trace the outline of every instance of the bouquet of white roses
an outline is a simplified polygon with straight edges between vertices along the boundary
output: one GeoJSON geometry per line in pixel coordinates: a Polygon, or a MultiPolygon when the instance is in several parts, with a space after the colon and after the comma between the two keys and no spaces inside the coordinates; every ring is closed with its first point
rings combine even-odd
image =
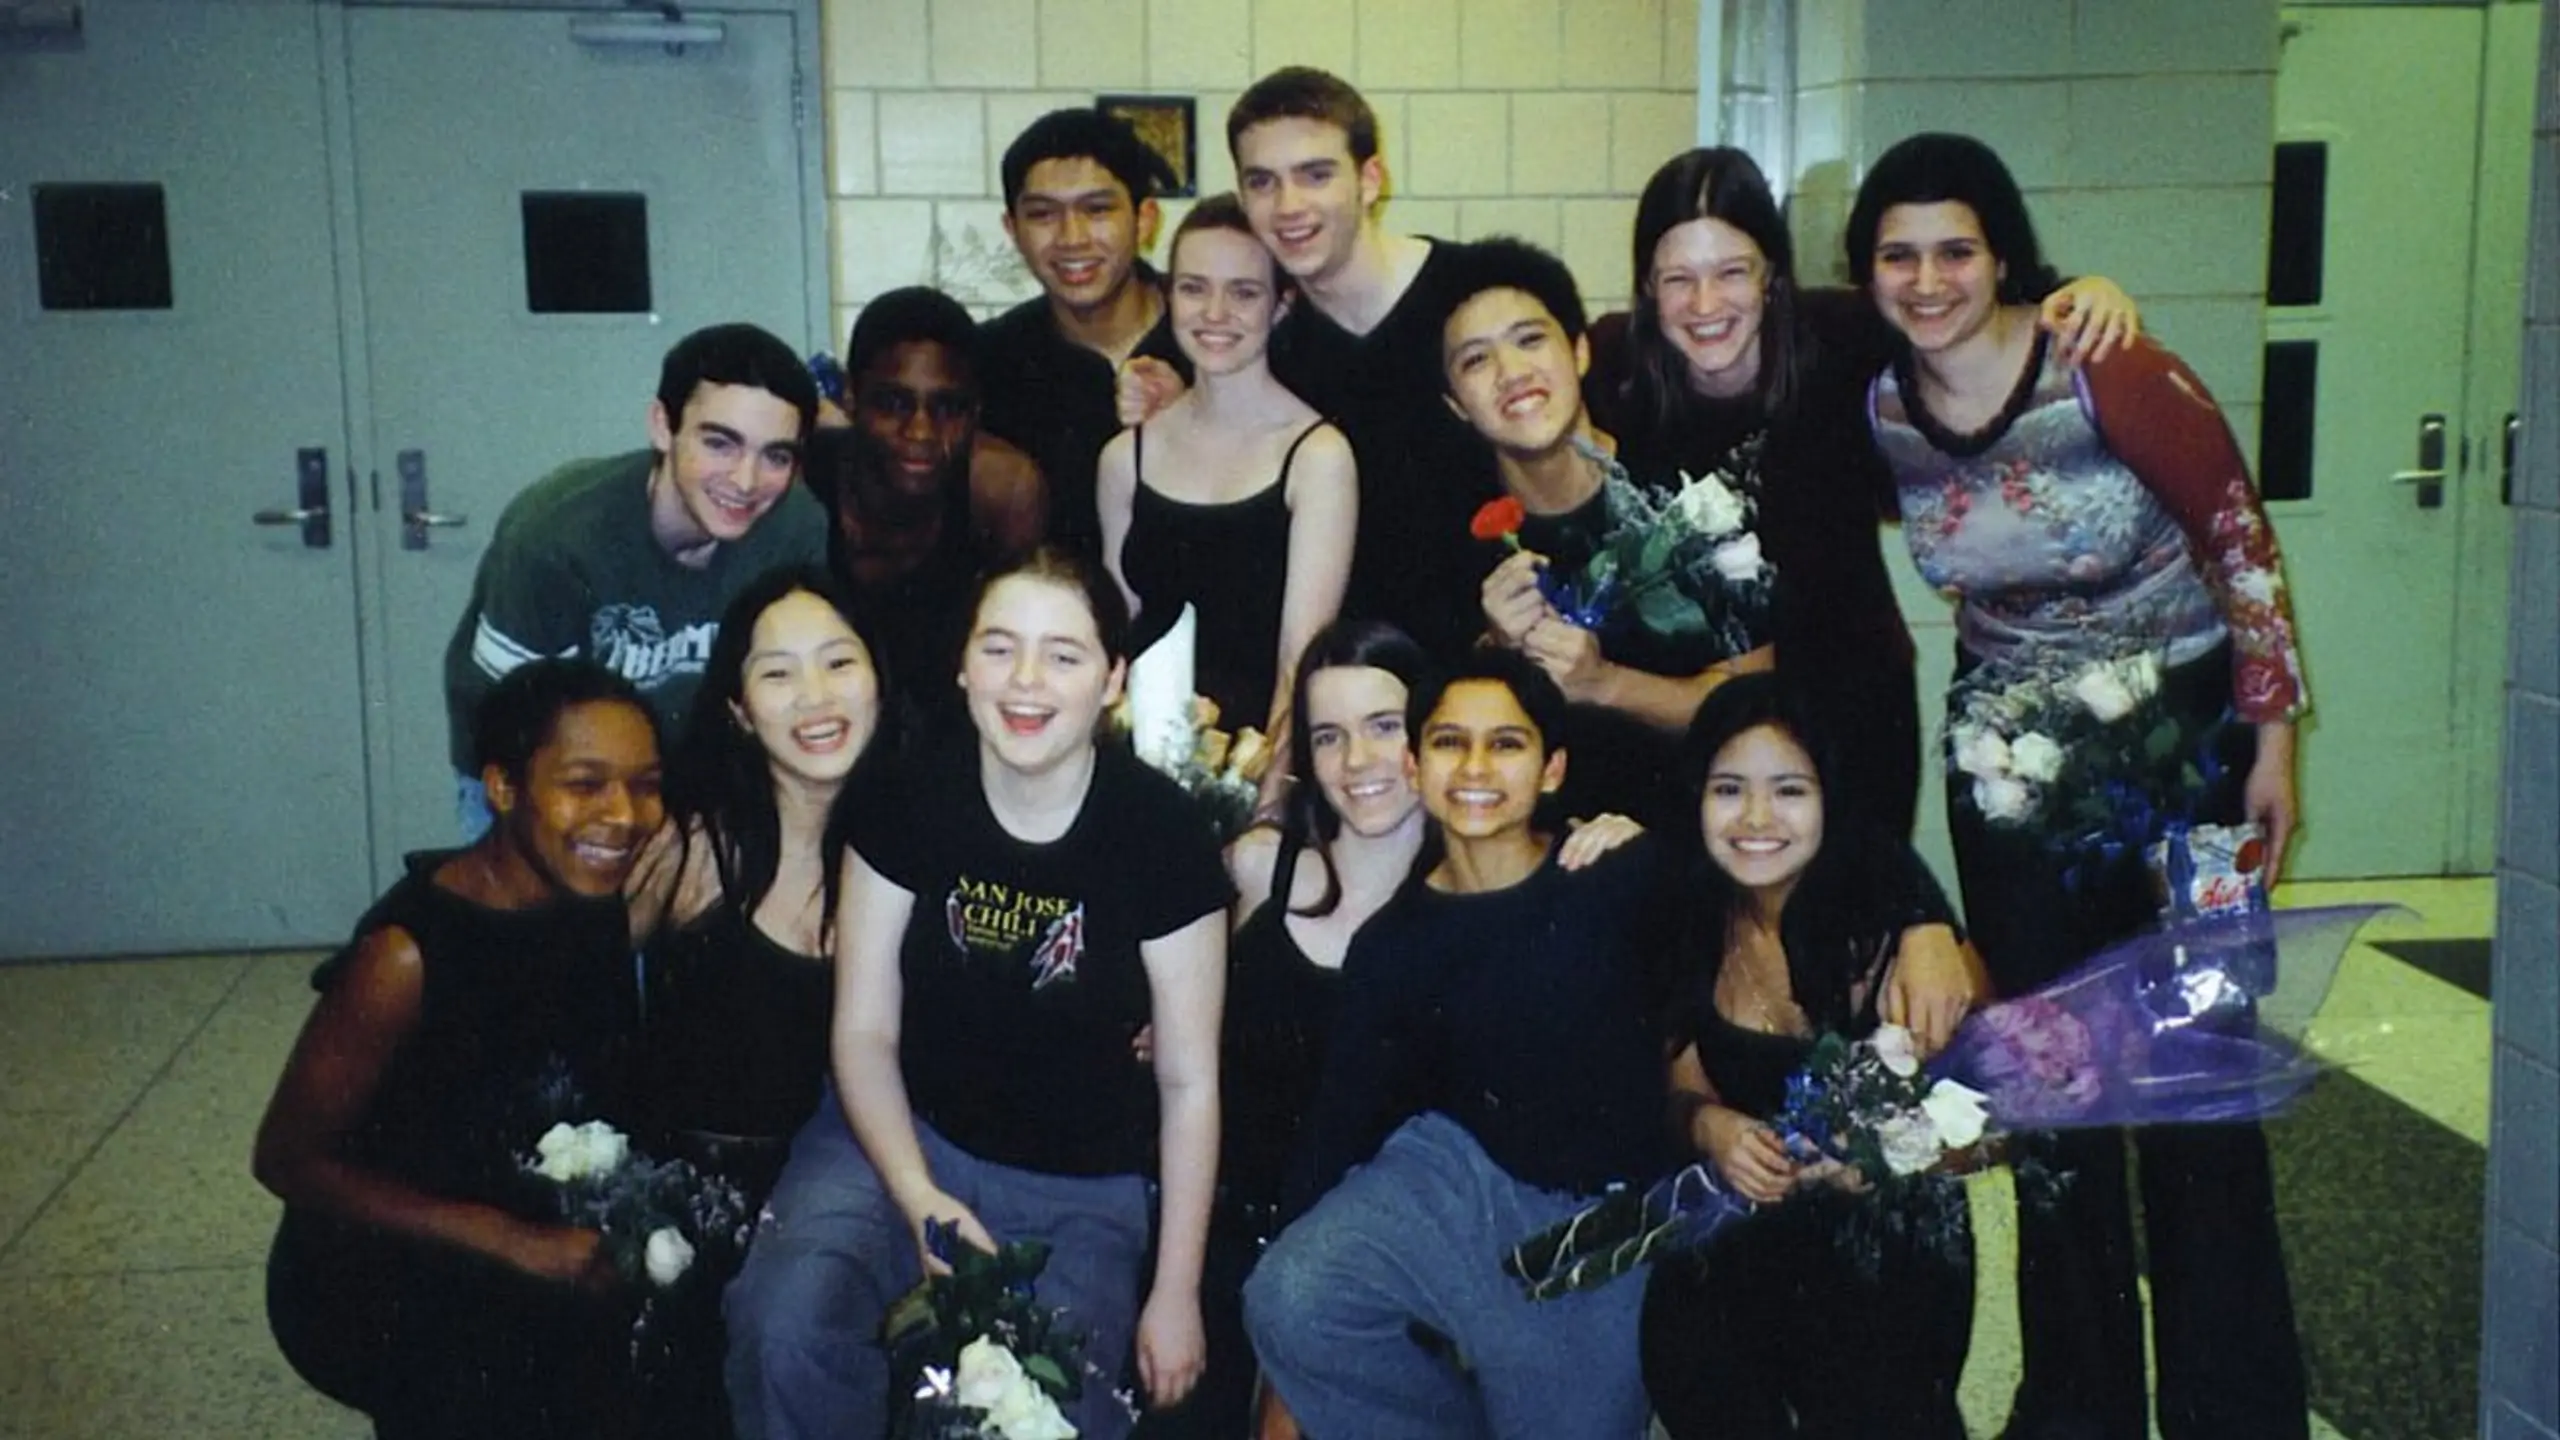
{"type": "MultiPolygon", "coordinates": [[[[1629,610],[1643,628],[1667,639],[1711,636],[1723,658],[1742,653],[1765,641],[1775,575],[1751,526],[1755,510],[1747,482],[1724,470],[1693,476],[1681,471],[1679,489],[1661,497],[1634,483],[1616,460],[1595,450],[1585,451],[1603,465],[1607,530],[1577,575],[1542,571],[1539,586],[1560,615],[1586,629],[1600,631],[1629,610]]],[[[1506,497],[1484,505],[1470,523],[1478,539],[1500,539],[1515,548],[1527,514],[1518,501],[1506,497]]],[[[1756,444],[1736,450],[1735,469],[1748,476],[1756,458],[1756,444]]]]}
{"type": "Polygon", "coordinates": [[[563,1222],[602,1231],[619,1274],[663,1290],[678,1284],[705,1248],[734,1254],[743,1249],[750,1223],[744,1197],[733,1182],[682,1160],[659,1160],[633,1154],[627,1135],[602,1120],[554,1123],[539,1139],[524,1168],[556,1186],[556,1199],[563,1222]]]}
{"type": "Polygon", "coordinates": [[[894,1373],[914,1377],[893,1431],[899,1440],[1071,1440],[1077,1433],[1060,1406],[1081,1396],[1087,1377],[1100,1379],[1081,1358],[1082,1336],[1060,1324],[1060,1312],[1035,1301],[1036,1281],[1050,1250],[1039,1242],[1015,1242],[988,1253],[959,1239],[954,1226],[927,1220],[926,1246],[949,1269],[929,1277],[891,1308],[882,1328],[894,1373]]]}
{"type": "Polygon", "coordinates": [[[2220,736],[2233,721],[2228,710],[2201,728],[2162,702],[2163,667],[2157,655],[2146,652],[2083,662],[2033,650],[1979,667],[1959,680],[1949,707],[1945,743],[1952,781],[1968,784],[1974,805],[1993,826],[2038,832],[2053,849],[2080,857],[2135,855],[2177,826],[2190,824],[2203,797],[2220,775],[2220,736]]]}

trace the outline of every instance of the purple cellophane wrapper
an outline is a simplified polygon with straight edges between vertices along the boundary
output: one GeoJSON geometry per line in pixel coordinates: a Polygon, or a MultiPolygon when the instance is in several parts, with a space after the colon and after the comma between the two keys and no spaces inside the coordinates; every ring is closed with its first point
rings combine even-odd
{"type": "Polygon", "coordinates": [[[2228,914],[2165,928],[2110,947],[2052,984],[1976,1011],[1930,1069],[1982,1091],[1997,1129],[2026,1130],[2260,1119],[2275,1114],[2311,1083],[2320,1068],[2300,1044],[2358,928],[2385,906],[2354,906],[2228,914]]]}

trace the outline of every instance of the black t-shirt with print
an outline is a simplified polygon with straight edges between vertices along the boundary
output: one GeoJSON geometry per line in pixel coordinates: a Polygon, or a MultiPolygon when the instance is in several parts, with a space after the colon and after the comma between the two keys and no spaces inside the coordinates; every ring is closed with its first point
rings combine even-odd
{"type": "Polygon", "coordinates": [[[912,1109],[948,1139],[978,1158],[1042,1173],[1084,1175],[1138,1174],[1153,1169],[1157,1095],[1151,1069],[1133,1057],[1130,1042],[1150,1018],[1150,993],[1138,946],[1225,908],[1233,894],[1208,827],[1188,796],[1118,745],[1102,745],[1084,805],[1066,833],[1050,843],[1027,843],[1004,831],[985,801],[974,734],[932,747],[861,809],[850,830],[853,847],[882,875],[916,897],[902,947],[902,1069],[912,1109]]]}

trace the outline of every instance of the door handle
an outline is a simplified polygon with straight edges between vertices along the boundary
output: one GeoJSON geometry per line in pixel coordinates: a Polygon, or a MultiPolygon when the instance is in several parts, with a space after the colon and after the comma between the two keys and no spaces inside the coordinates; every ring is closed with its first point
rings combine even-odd
{"type": "Polygon", "coordinates": [[[400,451],[396,457],[402,522],[402,549],[422,552],[430,547],[429,528],[455,528],[469,524],[467,514],[437,512],[429,508],[427,467],[423,449],[400,451]]]}
{"type": "Polygon", "coordinates": [[[2443,414],[2429,413],[2421,417],[2415,467],[2395,472],[2390,478],[2394,484],[2415,485],[2417,508],[2433,510],[2442,507],[2446,477],[2446,422],[2443,414]]]}
{"type": "Polygon", "coordinates": [[[326,448],[309,446],[296,451],[296,506],[262,509],[253,513],[252,523],[263,526],[297,525],[301,527],[303,544],[308,548],[326,549],[331,547],[331,512],[328,501],[328,464],[326,448]]]}
{"type": "Polygon", "coordinates": [[[2519,413],[2511,411],[2505,416],[2502,427],[2499,495],[2501,506],[2512,505],[2515,464],[2521,426],[2519,413]]]}

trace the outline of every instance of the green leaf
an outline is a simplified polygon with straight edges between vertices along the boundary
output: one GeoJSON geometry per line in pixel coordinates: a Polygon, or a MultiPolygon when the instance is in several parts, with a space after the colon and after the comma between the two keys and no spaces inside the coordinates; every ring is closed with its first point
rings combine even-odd
{"type": "Polygon", "coordinates": [[[1648,586],[1635,594],[1634,601],[1638,616],[1646,628],[1658,635],[1672,637],[1702,633],[1707,629],[1707,617],[1703,607],[1671,584],[1648,586]]]}
{"type": "Polygon", "coordinates": [[[2155,764],[2167,761],[2179,749],[2179,728],[2175,720],[2165,718],[2150,730],[2144,742],[2145,759],[2155,764]]]}
{"type": "Polygon", "coordinates": [[[1644,538],[1637,563],[1640,573],[1650,574],[1664,568],[1680,538],[1674,526],[1660,525],[1647,532],[1644,538]]]}
{"type": "Polygon", "coordinates": [[[1072,1397],[1074,1393],[1068,1372],[1047,1354],[1034,1353],[1021,1359],[1021,1367],[1026,1375],[1054,1396],[1072,1397]]]}

